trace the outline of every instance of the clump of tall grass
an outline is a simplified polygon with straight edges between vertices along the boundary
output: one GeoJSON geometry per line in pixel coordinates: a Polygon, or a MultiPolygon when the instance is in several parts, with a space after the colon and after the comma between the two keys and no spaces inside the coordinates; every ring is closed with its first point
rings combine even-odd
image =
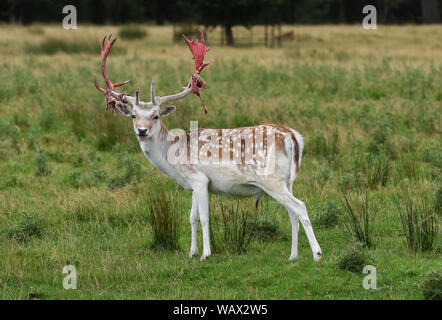
{"type": "Polygon", "coordinates": [[[342,215],[342,208],[332,201],[326,201],[321,207],[317,215],[314,220],[314,223],[319,226],[325,228],[338,225],[339,224],[339,220],[342,215]]]}
{"type": "Polygon", "coordinates": [[[126,25],[120,28],[118,33],[121,38],[126,40],[141,39],[147,36],[148,35],[145,29],[144,29],[137,25],[126,25]]]}
{"type": "Polygon", "coordinates": [[[47,176],[50,174],[50,170],[49,168],[47,159],[43,150],[39,150],[38,153],[35,163],[36,165],[36,176],[42,177],[43,176],[47,176]]]}
{"type": "Polygon", "coordinates": [[[421,290],[426,300],[442,300],[442,276],[440,272],[433,272],[422,282],[421,286],[421,290]]]}
{"type": "Polygon", "coordinates": [[[338,257],[337,261],[337,265],[339,269],[345,270],[356,273],[359,273],[363,271],[364,266],[368,265],[373,264],[374,261],[364,244],[357,242],[353,242],[343,251],[341,253],[338,257]]]}
{"type": "Polygon", "coordinates": [[[437,237],[439,228],[437,212],[438,211],[437,202],[432,203],[427,198],[422,198],[419,204],[408,195],[404,197],[397,195],[394,200],[399,213],[407,246],[412,252],[425,251],[431,251],[436,247],[437,237]]]}
{"type": "Polygon", "coordinates": [[[5,229],[3,232],[8,239],[13,239],[22,244],[26,244],[34,237],[41,237],[43,232],[43,225],[41,220],[37,218],[33,215],[26,212],[22,212],[20,216],[19,220],[16,225],[5,229]]]}
{"type": "Polygon", "coordinates": [[[236,201],[226,203],[222,201],[219,203],[219,207],[215,208],[212,211],[210,222],[210,233],[213,252],[222,252],[220,251],[232,252],[238,254],[243,254],[247,252],[254,237],[252,230],[252,225],[251,220],[253,216],[252,208],[243,201],[235,200],[236,201]]]}
{"type": "Polygon", "coordinates": [[[375,157],[374,161],[370,161],[367,163],[366,174],[367,180],[367,184],[370,189],[374,189],[380,186],[386,186],[387,184],[390,173],[390,158],[385,155],[380,155],[375,157]]]}
{"type": "Polygon", "coordinates": [[[176,192],[169,191],[165,192],[166,188],[160,181],[155,181],[149,185],[146,198],[147,206],[150,216],[150,223],[153,234],[153,240],[152,247],[158,249],[167,249],[174,250],[179,249],[179,235],[182,221],[181,216],[181,199],[176,192]]]}
{"type": "Polygon", "coordinates": [[[306,144],[306,153],[314,155],[318,158],[322,157],[328,159],[332,159],[340,153],[339,143],[340,139],[339,137],[339,133],[337,129],[334,129],[330,137],[326,138],[322,133],[316,133],[306,144]]]}
{"type": "Polygon", "coordinates": [[[349,235],[350,239],[358,241],[368,248],[372,247],[374,243],[373,240],[373,225],[378,209],[373,202],[370,202],[367,189],[365,195],[362,199],[355,198],[351,200],[344,192],[343,194],[347,210],[344,213],[344,225],[349,235]]]}

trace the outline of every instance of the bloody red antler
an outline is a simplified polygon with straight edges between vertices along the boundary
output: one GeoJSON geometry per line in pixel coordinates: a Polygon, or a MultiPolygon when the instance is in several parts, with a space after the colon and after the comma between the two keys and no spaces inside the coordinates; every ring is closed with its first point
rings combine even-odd
{"type": "Polygon", "coordinates": [[[116,99],[112,95],[112,91],[114,91],[114,88],[127,84],[130,80],[125,81],[120,83],[113,84],[108,77],[105,64],[106,64],[106,60],[109,53],[113,45],[117,39],[117,37],[111,41],[112,34],[110,34],[106,43],[106,38],[105,36],[101,44],[101,64],[102,74],[108,90],[102,88],[98,86],[95,74],[94,76],[94,81],[95,87],[105,95],[106,103],[106,111],[111,105],[115,112],[115,107],[116,99]]]}
{"type": "Polygon", "coordinates": [[[202,103],[205,112],[207,115],[207,109],[199,91],[201,87],[202,88],[207,88],[207,86],[203,80],[200,76],[201,71],[211,62],[204,62],[204,57],[207,52],[211,48],[206,47],[203,33],[200,31],[201,42],[198,42],[198,39],[193,39],[191,42],[184,34],[183,36],[188,46],[192,53],[195,60],[195,73],[191,77],[189,83],[188,88],[193,88],[194,92],[200,99],[202,103]]]}

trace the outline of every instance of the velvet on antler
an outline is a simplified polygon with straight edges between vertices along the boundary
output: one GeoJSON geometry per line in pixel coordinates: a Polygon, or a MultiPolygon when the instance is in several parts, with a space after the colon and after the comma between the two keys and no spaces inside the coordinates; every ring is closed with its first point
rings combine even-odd
{"type": "Polygon", "coordinates": [[[124,94],[118,95],[117,99],[112,95],[112,91],[117,87],[127,84],[130,80],[125,81],[120,83],[113,84],[110,80],[107,74],[106,67],[106,60],[113,45],[116,42],[117,38],[115,38],[111,41],[112,34],[110,34],[106,41],[106,37],[104,37],[101,46],[101,68],[103,77],[107,87],[107,89],[102,89],[104,88],[99,87],[96,79],[96,75],[94,75],[94,83],[96,88],[103,93],[105,97],[106,104],[105,111],[112,107],[114,112],[117,112],[116,105],[117,103],[121,102],[124,97],[124,94]]]}
{"type": "Polygon", "coordinates": [[[187,44],[193,55],[195,62],[195,73],[191,77],[189,83],[188,88],[193,88],[193,93],[197,95],[200,99],[202,103],[205,112],[207,115],[207,109],[199,91],[202,88],[207,88],[207,86],[203,80],[200,76],[201,71],[211,62],[205,62],[204,59],[205,54],[211,49],[206,47],[203,33],[200,31],[201,42],[198,41],[198,39],[193,39],[191,42],[184,34],[183,36],[187,44]]]}

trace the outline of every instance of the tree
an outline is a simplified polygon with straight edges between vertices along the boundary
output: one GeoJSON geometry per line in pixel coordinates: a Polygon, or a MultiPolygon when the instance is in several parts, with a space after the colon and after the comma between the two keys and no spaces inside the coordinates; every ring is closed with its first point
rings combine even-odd
{"type": "Polygon", "coordinates": [[[421,0],[422,16],[424,24],[425,23],[438,23],[440,20],[438,4],[438,0],[421,0]]]}
{"type": "Polygon", "coordinates": [[[232,27],[236,25],[242,25],[248,27],[252,26],[254,24],[268,12],[275,12],[272,9],[284,2],[281,0],[216,0],[198,0],[194,2],[194,10],[198,12],[197,16],[198,22],[208,26],[215,26],[220,25],[225,28],[226,43],[233,46],[234,42],[232,27]]]}

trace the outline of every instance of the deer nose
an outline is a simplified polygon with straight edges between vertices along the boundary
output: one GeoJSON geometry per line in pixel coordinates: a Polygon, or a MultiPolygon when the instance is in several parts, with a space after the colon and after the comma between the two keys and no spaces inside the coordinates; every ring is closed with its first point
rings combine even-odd
{"type": "Polygon", "coordinates": [[[143,128],[138,128],[138,134],[141,135],[146,135],[148,130],[149,129],[143,128]]]}

